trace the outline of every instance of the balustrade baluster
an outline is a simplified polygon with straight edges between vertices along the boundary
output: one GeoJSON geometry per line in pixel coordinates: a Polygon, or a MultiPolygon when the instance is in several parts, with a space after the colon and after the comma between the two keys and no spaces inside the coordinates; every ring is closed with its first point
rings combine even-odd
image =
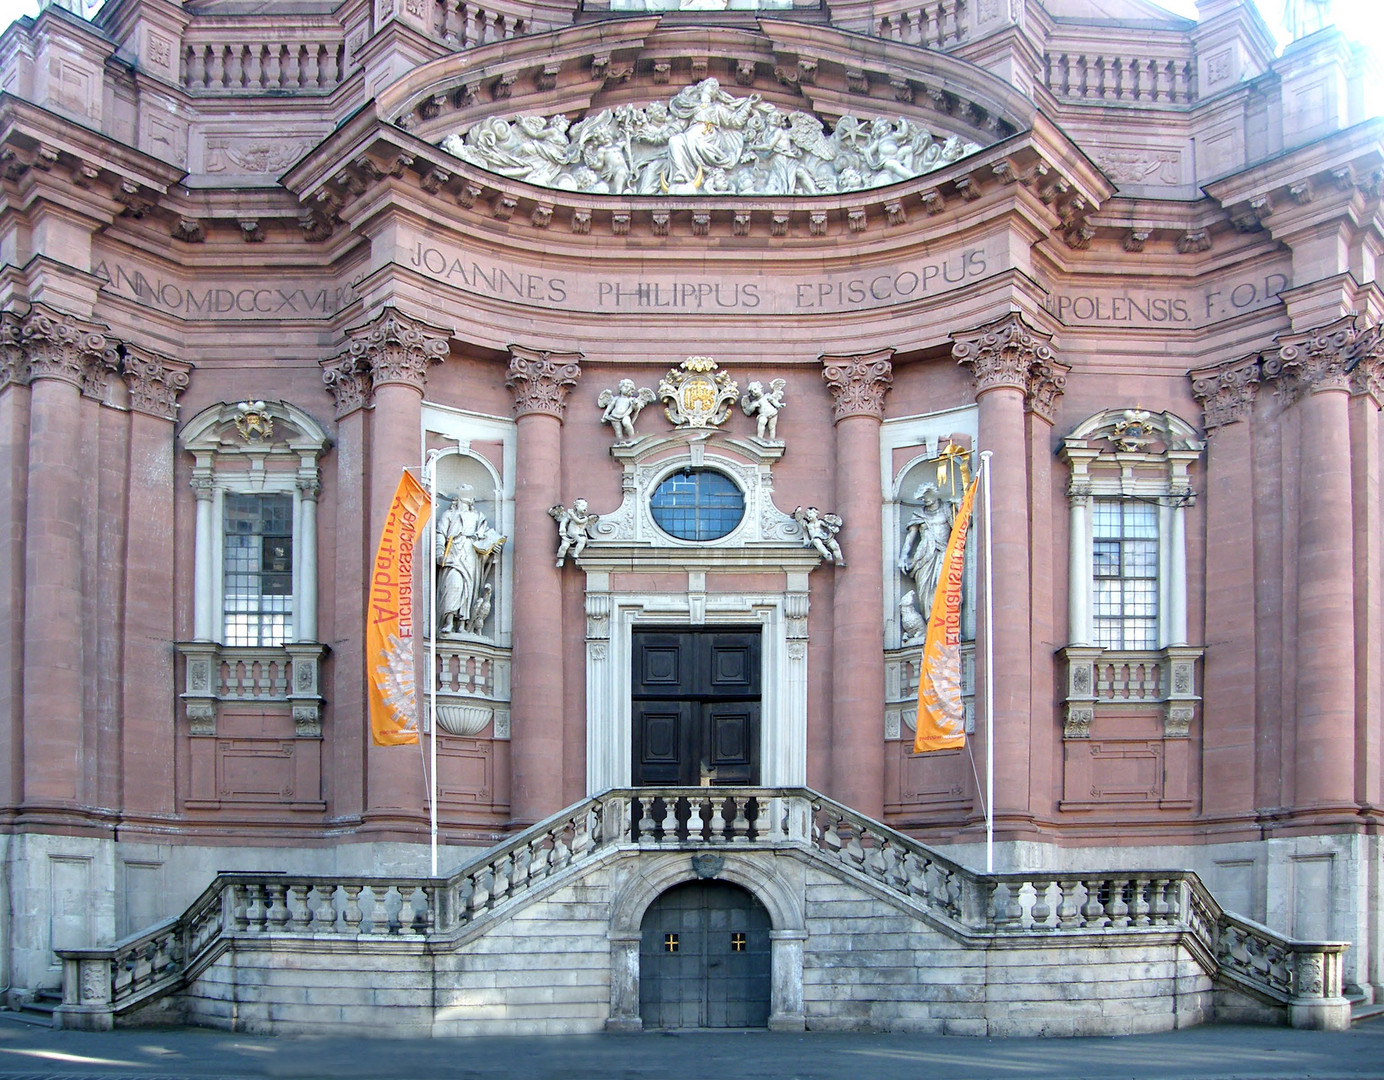
{"type": "Polygon", "coordinates": [[[509,897],[510,893],[510,885],[512,870],[512,860],[507,856],[502,856],[491,864],[491,868],[493,884],[492,893],[493,901],[496,905],[509,897]]]}
{"type": "Polygon", "coordinates": [[[1082,882],[1085,893],[1085,900],[1081,909],[1084,925],[1088,928],[1100,928],[1105,926],[1109,921],[1105,913],[1105,907],[1100,898],[1100,884],[1098,880],[1088,880],[1082,882]]]}
{"type": "Polygon", "coordinates": [[[731,843],[741,844],[748,843],[750,838],[749,833],[749,823],[746,813],[748,799],[742,796],[734,797],[735,815],[731,825],[731,843]]]}
{"type": "Polygon", "coordinates": [[[267,928],[271,931],[277,931],[283,928],[289,917],[287,906],[286,886],[281,883],[271,883],[265,887],[268,900],[266,907],[266,920],[267,928]]]}
{"type": "Polygon", "coordinates": [[[720,796],[711,796],[712,813],[710,827],[710,843],[722,843],[725,839],[725,821],[723,812],[725,799],[720,796]]]}
{"type": "Polygon", "coordinates": [[[1049,879],[1044,881],[1033,883],[1034,895],[1034,902],[1032,908],[1032,917],[1034,929],[1048,928],[1048,921],[1052,915],[1052,908],[1049,902],[1049,891],[1053,884],[1049,879]]]}
{"type": "Polygon", "coordinates": [[[184,77],[184,85],[190,88],[200,88],[204,85],[205,77],[205,59],[201,48],[189,44],[185,52],[184,77]]]}
{"type": "Polygon", "coordinates": [[[701,843],[706,839],[707,821],[704,814],[708,806],[708,800],[706,796],[697,795],[688,797],[687,839],[691,843],[701,843]]]}
{"type": "Polygon", "coordinates": [[[1057,920],[1058,927],[1065,930],[1074,930],[1082,927],[1082,913],[1077,901],[1079,881],[1071,879],[1057,881],[1056,886],[1058,893],[1057,920]]]}
{"type": "Polygon", "coordinates": [[[345,924],[345,934],[359,934],[363,915],[359,901],[362,885],[346,884],[343,887],[346,899],[343,914],[343,920],[345,924]]]}
{"type": "Polygon", "coordinates": [[[639,832],[638,842],[641,847],[650,847],[655,845],[653,810],[653,799],[647,795],[637,798],[641,815],[638,826],[639,832]]]}
{"type": "Polygon", "coordinates": [[[676,844],[678,839],[677,834],[678,830],[676,817],[677,799],[671,796],[664,796],[662,800],[663,810],[659,822],[659,835],[661,843],[668,845],[676,844]]]}
{"type": "Polygon", "coordinates": [[[1129,907],[1125,900],[1125,892],[1128,882],[1124,879],[1111,879],[1108,885],[1110,892],[1110,899],[1106,906],[1106,910],[1110,917],[1110,924],[1113,929],[1124,929],[1129,923],[1129,907]]]}
{"type": "Polygon", "coordinates": [[[414,903],[414,895],[417,890],[416,886],[409,884],[400,884],[396,886],[399,898],[399,907],[397,917],[398,933],[415,933],[419,931],[421,920],[418,918],[414,903]]]}
{"type": "MultiPolygon", "coordinates": [[[[212,88],[219,88],[224,85],[226,60],[222,47],[209,47],[207,85],[212,88]]],[[[220,692],[226,693],[226,665],[218,665],[216,674],[220,692]]]]}
{"type": "Polygon", "coordinates": [[[1150,880],[1146,877],[1135,877],[1133,885],[1133,908],[1132,912],[1134,925],[1138,927],[1146,927],[1150,925],[1150,912],[1151,906],[1146,896],[1150,880]]]}
{"type": "Polygon", "coordinates": [[[307,932],[313,918],[313,914],[309,904],[309,897],[314,888],[310,885],[298,883],[291,886],[290,891],[290,896],[293,901],[291,913],[291,920],[295,931],[301,933],[307,932]]]}
{"type": "Polygon", "coordinates": [[[488,871],[484,870],[472,876],[472,890],[467,902],[467,906],[473,917],[482,912],[489,906],[491,883],[489,879],[488,871]]]}

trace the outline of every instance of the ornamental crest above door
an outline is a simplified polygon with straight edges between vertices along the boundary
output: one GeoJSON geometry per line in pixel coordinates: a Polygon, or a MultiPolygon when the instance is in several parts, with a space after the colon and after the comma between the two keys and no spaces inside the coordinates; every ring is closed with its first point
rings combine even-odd
{"type": "Polygon", "coordinates": [[[679,428],[698,428],[719,427],[728,418],[731,406],[737,401],[739,394],[738,386],[712,358],[694,356],[687,359],[660,380],[657,396],[665,402],[665,410],[670,421],[679,428]]]}

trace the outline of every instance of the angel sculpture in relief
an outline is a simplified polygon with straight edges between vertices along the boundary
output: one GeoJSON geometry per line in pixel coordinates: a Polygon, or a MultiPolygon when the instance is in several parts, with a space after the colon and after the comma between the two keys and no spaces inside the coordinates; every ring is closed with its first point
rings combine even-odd
{"type": "Polygon", "coordinates": [[[560,542],[555,564],[559,569],[563,566],[569,553],[576,563],[579,559],[590,538],[590,530],[600,519],[600,515],[588,512],[588,502],[582,498],[577,498],[570,509],[560,504],[549,507],[548,513],[556,522],[560,542]]]}
{"type": "Polygon", "coordinates": [[[935,484],[925,483],[918,488],[913,498],[919,504],[906,527],[899,565],[900,572],[911,580],[917,608],[925,624],[930,619],[932,603],[941,574],[944,557],[957,507],[942,496],[935,484]]]}
{"type": "Polygon", "coordinates": [[[740,401],[744,415],[757,417],[757,438],[764,442],[778,442],[776,427],[778,414],[786,407],[785,395],[786,381],[781,378],[771,380],[767,392],[760,381],[750,381],[740,401]]]}
{"type": "Polygon", "coordinates": [[[655,393],[650,388],[637,388],[633,380],[626,378],[619,381],[615,390],[607,389],[601,392],[597,404],[603,409],[601,421],[611,424],[617,443],[633,442],[635,436],[634,424],[643,408],[655,400],[655,393]]]}
{"type": "Polygon", "coordinates": [[[797,506],[792,515],[802,529],[804,546],[815,548],[825,561],[844,567],[844,557],[836,536],[841,530],[843,522],[838,515],[822,512],[816,507],[807,507],[797,506]]]}
{"type": "Polygon", "coordinates": [[[477,508],[474,497],[462,495],[438,518],[434,540],[437,565],[437,625],[439,634],[481,634],[492,607],[494,586],[488,581],[507,538],[499,534],[477,508]]]}

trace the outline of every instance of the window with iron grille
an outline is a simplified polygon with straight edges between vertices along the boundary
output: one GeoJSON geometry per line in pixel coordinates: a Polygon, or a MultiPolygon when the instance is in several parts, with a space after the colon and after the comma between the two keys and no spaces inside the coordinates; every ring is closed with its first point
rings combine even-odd
{"type": "Polygon", "coordinates": [[[293,601],[293,496],[286,494],[226,494],[224,503],[223,578],[223,644],[230,646],[274,646],[286,643],[292,633],[293,601]]]}
{"type": "Polygon", "coordinates": [[[1158,507],[1151,503],[1128,499],[1094,499],[1092,526],[1094,644],[1106,649],[1153,649],[1158,647],[1159,543],[1158,507]]]}

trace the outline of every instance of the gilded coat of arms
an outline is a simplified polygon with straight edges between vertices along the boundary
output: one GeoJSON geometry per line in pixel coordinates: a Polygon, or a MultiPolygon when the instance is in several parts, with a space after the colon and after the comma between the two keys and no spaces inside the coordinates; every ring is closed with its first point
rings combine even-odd
{"type": "Polygon", "coordinates": [[[659,383],[658,397],[665,402],[667,417],[675,426],[701,428],[720,426],[728,417],[731,407],[738,399],[739,393],[737,385],[710,357],[690,357],[677,368],[670,370],[659,383]]]}

